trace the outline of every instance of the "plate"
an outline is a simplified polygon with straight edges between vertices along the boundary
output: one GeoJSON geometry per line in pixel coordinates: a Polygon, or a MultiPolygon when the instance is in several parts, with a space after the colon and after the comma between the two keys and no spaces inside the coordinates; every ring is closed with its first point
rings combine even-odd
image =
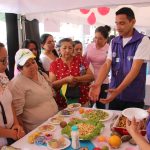
{"type": "MultiPolygon", "coordinates": [[[[47,143],[47,147],[51,150],[62,150],[70,146],[71,143],[70,140],[64,137],[63,137],[65,140],[65,145],[61,147],[56,148],[52,148],[50,144],[49,143],[48,141],[47,143]]],[[[50,142],[51,142],[51,141],[50,140],[50,142]]]]}
{"type": "Polygon", "coordinates": [[[83,117],[86,117],[84,118],[95,120],[95,119],[98,120],[102,121],[106,121],[112,118],[113,115],[113,111],[106,110],[100,109],[87,109],[83,115],[83,117]]]}
{"type": "Polygon", "coordinates": [[[50,124],[46,124],[44,125],[43,125],[38,128],[40,132],[45,132],[50,131],[51,132],[55,130],[56,128],[54,125],[50,124]]]}
{"type": "Polygon", "coordinates": [[[67,107],[68,109],[76,111],[77,110],[81,107],[81,104],[79,103],[72,103],[74,104],[69,104],[67,107]]]}
{"type": "Polygon", "coordinates": [[[49,120],[51,123],[56,125],[60,124],[60,122],[64,121],[64,117],[62,116],[56,116],[49,119],[49,120]]]}
{"type": "Polygon", "coordinates": [[[62,109],[59,113],[59,115],[63,116],[68,117],[72,115],[73,115],[74,111],[73,110],[65,109],[63,111],[62,109]]]}
{"type": "Polygon", "coordinates": [[[143,109],[137,108],[128,108],[122,111],[122,115],[128,118],[130,121],[135,117],[136,121],[138,121],[143,120],[143,119],[148,117],[149,115],[147,111],[143,109]]]}

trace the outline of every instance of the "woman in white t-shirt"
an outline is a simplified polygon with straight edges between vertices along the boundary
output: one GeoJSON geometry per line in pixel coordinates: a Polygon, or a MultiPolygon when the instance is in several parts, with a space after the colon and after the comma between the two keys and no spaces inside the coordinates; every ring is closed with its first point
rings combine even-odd
{"type": "Polygon", "coordinates": [[[6,68],[8,63],[7,60],[7,52],[5,48],[3,43],[0,43],[0,148],[5,145],[10,144],[8,143],[8,139],[9,137],[9,141],[15,140],[19,139],[25,135],[25,133],[23,129],[19,124],[12,106],[12,96],[7,86],[9,81],[5,73],[6,68]]]}

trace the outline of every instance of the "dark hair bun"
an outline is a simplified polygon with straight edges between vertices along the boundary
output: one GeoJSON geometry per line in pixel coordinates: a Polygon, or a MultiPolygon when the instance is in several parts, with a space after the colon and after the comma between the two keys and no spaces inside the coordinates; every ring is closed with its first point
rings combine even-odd
{"type": "Polygon", "coordinates": [[[107,25],[104,26],[104,27],[107,32],[109,33],[111,31],[111,27],[107,25]]]}

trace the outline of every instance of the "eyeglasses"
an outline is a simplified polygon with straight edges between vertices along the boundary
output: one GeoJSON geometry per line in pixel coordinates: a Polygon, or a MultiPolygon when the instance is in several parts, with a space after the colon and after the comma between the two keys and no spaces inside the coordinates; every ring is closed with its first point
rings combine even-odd
{"type": "Polygon", "coordinates": [[[5,58],[0,59],[0,63],[3,63],[1,64],[6,65],[8,61],[8,57],[3,57],[5,58]]]}

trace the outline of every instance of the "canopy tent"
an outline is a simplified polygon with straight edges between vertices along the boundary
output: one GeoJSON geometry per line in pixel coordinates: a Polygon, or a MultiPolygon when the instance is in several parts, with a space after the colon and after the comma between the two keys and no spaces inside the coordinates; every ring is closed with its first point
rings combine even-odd
{"type": "Polygon", "coordinates": [[[16,13],[24,15],[33,13],[52,12],[60,11],[77,9],[82,8],[92,8],[102,6],[106,6],[111,7],[121,5],[131,5],[142,6],[146,6],[150,5],[150,0],[31,0],[0,0],[0,11],[3,12],[7,12],[16,13]]]}
{"type": "Polygon", "coordinates": [[[87,24],[87,19],[92,12],[94,12],[96,19],[96,24],[98,25],[103,24],[107,24],[113,26],[114,26],[115,11],[120,7],[123,5],[128,5],[133,8],[134,12],[135,12],[137,21],[136,25],[141,27],[148,28],[150,27],[150,17],[149,13],[150,7],[150,0],[97,0],[32,0],[34,1],[28,0],[0,0],[0,12],[6,12],[15,13],[19,14],[24,15],[29,19],[31,20],[35,18],[39,20],[41,22],[53,22],[55,26],[58,22],[69,22],[79,24],[87,24]],[[110,7],[110,12],[105,16],[100,15],[97,11],[96,8],[101,7],[101,6],[105,6],[110,7]],[[79,9],[82,8],[86,8],[91,9],[89,13],[85,15],[80,12],[79,9]]]}

